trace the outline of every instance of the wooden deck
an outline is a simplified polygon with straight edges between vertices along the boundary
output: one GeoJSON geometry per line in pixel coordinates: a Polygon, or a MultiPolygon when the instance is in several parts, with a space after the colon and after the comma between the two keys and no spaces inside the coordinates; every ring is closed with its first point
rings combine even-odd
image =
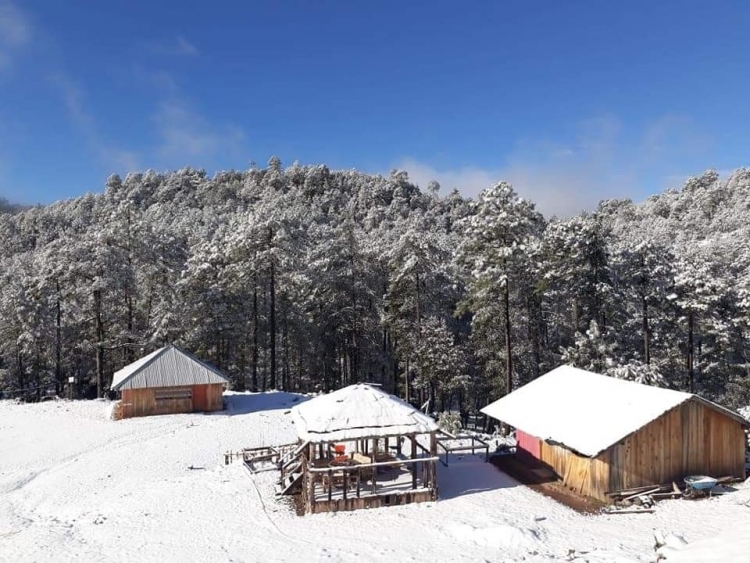
{"type": "Polygon", "coordinates": [[[301,451],[302,490],[306,511],[312,513],[371,508],[437,500],[436,446],[433,438],[429,449],[418,443],[415,436],[408,436],[407,440],[411,443],[410,455],[403,451],[399,440],[391,449],[388,443],[353,444],[348,455],[330,457],[330,448],[312,445],[301,451]]]}
{"type": "Polygon", "coordinates": [[[437,500],[437,490],[425,488],[417,489],[411,489],[409,484],[409,488],[388,491],[380,488],[375,495],[369,494],[364,496],[345,499],[341,497],[328,500],[326,495],[325,500],[316,500],[311,506],[310,513],[317,513],[331,512],[375,508],[422,502],[428,502],[437,500]]]}

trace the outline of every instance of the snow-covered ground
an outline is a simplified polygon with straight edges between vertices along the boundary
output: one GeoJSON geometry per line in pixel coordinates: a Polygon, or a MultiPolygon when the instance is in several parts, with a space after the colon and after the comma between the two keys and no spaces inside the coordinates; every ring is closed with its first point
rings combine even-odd
{"type": "MultiPolygon", "coordinates": [[[[288,412],[297,397],[282,393],[228,395],[230,410],[218,414],[161,416],[114,422],[106,418],[107,402],[60,402],[20,405],[0,400],[0,561],[16,562],[35,561],[330,561],[524,561],[528,562],[587,561],[591,563],[648,561],[653,558],[653,529],[677,533],[698,548],[725,529],[750,530],[750,484],[742,484],[735,493],[705,501],[663,501],[653,514],[583,516],[522,486],[476,456],[451,461],[450,468],[439,466],[440,502],[344,513],[297,517],[286,500],[277,501],[273,495],[274,471],[251,476],[240,463],[223,466],[223,452],[247,447],[290,442],[296,439],[288,412]]],[[[718,550],[728,542],[714,541],[703,551],[718,561],[727,561],[718,550]]]]}

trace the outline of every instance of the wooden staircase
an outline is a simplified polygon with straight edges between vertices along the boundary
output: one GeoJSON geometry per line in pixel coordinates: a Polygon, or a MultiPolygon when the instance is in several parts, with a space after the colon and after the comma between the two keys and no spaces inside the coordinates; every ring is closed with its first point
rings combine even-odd
{"type": "Polygon", "coordinates": [[[280,471],[280,477],[276,489],[276,495],[287,495],[294,494],[300,491],[304,472],[304,460],[303,455],[310,442],[305,442],[301,444],[296,443],[273,446],[268,446],[253,448],[246,448],[239,452],[225,452],[225,464],[241,456],[245,467],[253,474],[263,471],[274,470],[280,471]]]}
{"type": "Polygon", "coordinates": [[[302,480],[304,472],[303,462],[304,462],[302,455],[309,443],[305,442],[288,451],[281,458],[279,464],[279,469],[281,474],[279,482],[276,488],[276,495],[284,495],[295,494],[301,490],[302,480]]]}

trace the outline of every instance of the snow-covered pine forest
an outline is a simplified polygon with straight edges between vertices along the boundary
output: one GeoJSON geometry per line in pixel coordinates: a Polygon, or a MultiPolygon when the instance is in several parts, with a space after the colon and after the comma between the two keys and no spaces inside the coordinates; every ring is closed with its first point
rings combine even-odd
{"type": "Polygon", "coordinates": [[[385,177],[297,164],[284,168],[276,157],[266,167],[208,175],[192,168],[164,174],[149,172],[109,178],[104,193],[0,214],[0,386],[5,396],[35,399],[50,393],[66,394],[69,376],[76,378],[76,397],[104,395],[115,370],[164,343],[175,342],[215,364],[231,378],[234,390],[330,390],[357,381],[381,382],[387,390],[432,409],[458,408],[465,413],[565,362],[602,373],[696,392],[735,408],[749,404],[750,304],[750,171],[741,168],[723,180],[712,170],[687,181],[682,190],[668,191],[639,204],[627,200],[603,201],[596,211],[565,219],[545,218],[503,182],[487,188],[475,202],[432,183],[420,191],[401,170],[385,177]]]}

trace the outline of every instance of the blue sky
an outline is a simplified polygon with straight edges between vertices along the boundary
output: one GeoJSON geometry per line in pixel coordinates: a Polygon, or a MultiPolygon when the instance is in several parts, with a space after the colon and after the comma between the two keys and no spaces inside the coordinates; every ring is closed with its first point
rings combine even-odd
{"type": "Polygon", "coordinates": [[[102,189],[107,175],[137,169],[173,169],[188,165],[213,171],[265,163],[274,154],[287,164],[296,161],[385,173],[392,168],[406,168],[421,186],[434,177],[447,189],[460,186],[468,196],[500,179],[512,181],[521,195],[534,199],[546,213],[571,213],[609,197],[645,198],[709,167],[724,172],[748,163],[750,108],[750,9],[746,2],[640,1],[623,2],[506,0],[495,2],[364,2],[304,1],[250,2],[211,0],[102,2],[95,0],[0,0],[0,195],[15,201],[44,203],[102,189]]]}

